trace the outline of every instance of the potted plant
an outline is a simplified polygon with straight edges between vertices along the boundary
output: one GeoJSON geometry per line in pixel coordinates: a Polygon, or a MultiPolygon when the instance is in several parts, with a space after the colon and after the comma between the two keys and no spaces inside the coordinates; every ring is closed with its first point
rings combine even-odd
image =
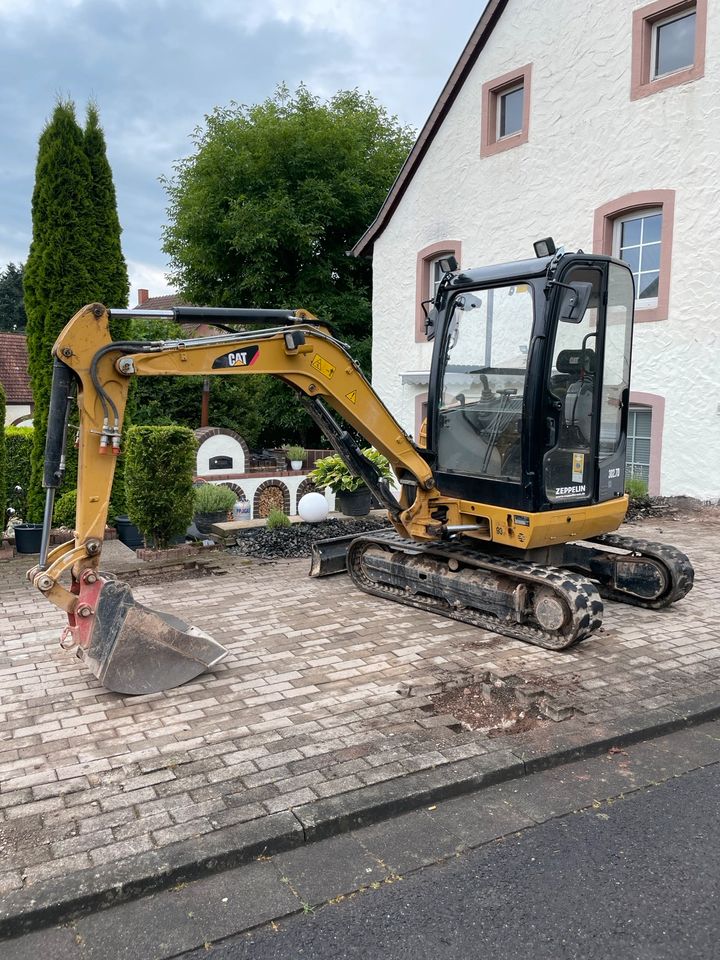
{"type": "Polygon", "coordinates": [[[13,531],[15,538],[15,546],[18,554],[34,554],[40,552],[41,546],[43,524],[25,522],[23,518],[26,512],[26,503],[25,490],[18,485],[13,488],[12,501],[16,504],[16,508],[13,512],[13,531]]]}
{"type": "Polygon", "coordinates": [[[301,470],[307,453],[305,449],[299,445],[294,445],[287,447],[286,454],[291,463],[291,470],[301,470]]]}
{"type": "MultiPolygon", "coordinates": [[[[335,494],[337,508],[346,516],[364,516],[370,511],[372,493],[362,479],[351,472],[339,455],[335,454],[317,461],[313,470],[309,475],[317,487],[323,489],[329,486],[335,494]]],[[[392,481],[394,478],[387,458],[372,448],[364,448],[361,453],[374,464],[382,478],[392,481]]]]}
{"type": "Polygon", "coordinates": [[[194,489],[194,523],[199,533],[208,534],[212,525],[218,523],[226,521],[228,512],[232,510],[237,498],[234,492],[227,487],[210,483],[206,483],[194,489]]]}

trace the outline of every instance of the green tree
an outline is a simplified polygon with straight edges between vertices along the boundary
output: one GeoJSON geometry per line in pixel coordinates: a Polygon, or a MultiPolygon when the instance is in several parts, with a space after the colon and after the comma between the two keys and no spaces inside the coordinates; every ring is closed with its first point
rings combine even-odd
{"type": "MultiPolygon", "coordinates": [[[[119,243],[119,225],[115,208],[115,195],[96,108],[90,106],[86,131],[77,124],[74,105],[71,101],[59,101],[40,138],[32,203],[33,237],[24,277],[30,375],[35,403],[32,475],[28,495],[28,513],[32,520],[42,516],[44,497],[41,486],[47,418],[52,372],[51,348],[60,331],[78,309],[88,302],[99,301],[115,306],[127,304],[127,274],[119,243]]],[[[75,478],[69,469],[67,483],[74,487],[75,478]]]]}
{"type": "Polygon", "coordinates": [[[24,331],[26,324],[26,316],[23,298],[23,265],[10,262],[0,274],[0,331],[20,332],[24,331]]]}
{"type": "Polygon", "coordinates": [[[192,518],[194,501],[193,481],[196,463],[197,442],[191,430],[181,427],[157,426],[133,426],[127,432],[127,460],[125,476],[128,515],[146,537],[150,536],[157,547],[166,548],[173,537],[184,533],[192,518]],[[158,483],[158,477],[163,477],[163,483],[158,483]]]}
{"type": "MultiPolygon", "coordinates": [[[[173,178],[165,182],[169,197],[169,222],[164,235],[164,248],[170,257],[173,279],[190,302],[220,306],[304,307],[335,325],[341,338],[349,341],[353,355],[369,370],[371,327],[371,267],[368,260],[347,257],[347,252],[376,214],[412,144],[415,135],[386,112],[371,95],[343,90],[324,103],[302,86],[292,95],[284,86],[261,105],[215,108],[195,137],[195,153],[175,165],[173,178]]],[[[318,434],[296,404],[288,403],[288,389],[278,382],[261,384],[258,377],[248,377],[238,384],[238,416],[242,419],[260,397],[265,405],[260,441],[269,444],[300,438],[310,447],[318,434]]],[[[212,400],[213,422],[219,405],[212,400]]]]}
{"type": "MultiPolygon", "coordinates": [[[[89,187],[94,238],[93,249],[94,258],[90,265],[91,276],[96,285],[96,292],[91,298],[112,307],[123,308],[128,306],[129,282],[127,267],[121,246],[121,228],[117,210],[116,194],[103,131],[100,125],[97,106],[91,102],[87,109],[87,116],[84,134],[84,147],[90,170],[90,180],[89,187]]],[[[111,498],[121,514],[125,512],[125,491],[124,476],[125,458],[123,454],[117,459],[111,498]]],[[[114,340],[128,340],[130,324],[126,318],[110,320],[110,330],[114,340]]],[[[124,417],[123,429],[127,430],[131,422],[134,403],[132,385],[124,417]]],[[[67,477],[70,482],[75,482],[74,477],[67,477]]]]}

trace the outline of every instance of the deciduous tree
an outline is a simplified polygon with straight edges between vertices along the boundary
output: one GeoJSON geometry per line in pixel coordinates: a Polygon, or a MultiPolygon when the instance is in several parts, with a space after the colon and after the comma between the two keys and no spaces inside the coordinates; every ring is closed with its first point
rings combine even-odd
{"type": "MultiPolygon", "coordinates": [[[[173,279],[191,303],[222,306],[304,307],[334,325],[367,371],[369,367],[371,328],[371,268],[368,260],[348,257],[347,252],[376,214],[413,141],[414,133],[385,111],[371,95],[343,90],[324,103],[302,86],[293,94],[282,86],[273,97],[258,105],[215,108],[195,137],[195,154],[176,164],[174,177],[166,182],[170,203],[164,246],[171,260],[173,279]]],[[[303,436],[310,446],[314,429],[297,406],[288,402],[287,389],[277,382],[261,386],[255,377],[244,379],[237,389],[249,401],[263,399],[266,425],[258,438],[267,445],[303,436]]],[[[249,411],[251,402],[245,402],[238,407],[249,411]]]]}

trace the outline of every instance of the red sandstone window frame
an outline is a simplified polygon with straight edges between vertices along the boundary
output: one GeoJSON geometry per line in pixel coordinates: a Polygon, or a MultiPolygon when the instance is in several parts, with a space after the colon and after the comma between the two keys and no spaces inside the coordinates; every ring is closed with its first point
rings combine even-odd
{"type": "Polygon", "coordinates": [[[707,0],[657,0],[633,12],[632,38],[631,100],[638,100],[675,86],[696,80],[704,76],[707,26],[707,0]],[[651,76],[653,39],[656,26],[674,15],[679,16],[692,10],[696,12],[696,26],[694,60],[690,66],[656,78],[651,76]]]}
{"type": "Polygon", "coordinates": [[[630,391],[629,405],[636,408],[641,407],[647,408],[651,411],[650,455],[648,489],[648,493],[653,496],[660,495],[661,483],[662,446],[664,426],[665,404],[665,398],[658,394],[630,391]]]}
{"type": "Polygon", "coordinates": [[[427,338],[425,334],[425,314],[422,307],[423,301],[428,301],[430,288],[430,273],[432,266],[440,257],[454,255],[459,264],[461,260],[462,241],[458,240],[442,240],[429,245],[420,250],[417,255],[416,266],[416,299],[415,322],[415,342],[426,342],[427,338]]]}
{"type": "Polygon", "coordinates": [[[481,146],[480,153],[481,157],[488,157],[526,143],[529,137],[529,125],[531,93],[532,64],[527,64],[483,84],[482,96],[481,146]],[[521,85],[523,89],[523,118],[521,130],[504,137],[498,137],[498,109],[502,95],[511,91],[521,85]]]}
{"type": "Polygon", "coordinates": [[[614,241],[615,225],[618,219],[634,212],[649,208],[656,209],[663,215],[659,277],[657,303],[650,307],[635,306],[635,322],[654,322],[668,319],[674,222],[675,190],[651,190],[626,195],[607,203],[595,210],[593,248],[595,253],[614,255],[613,245],[614,241]]]}

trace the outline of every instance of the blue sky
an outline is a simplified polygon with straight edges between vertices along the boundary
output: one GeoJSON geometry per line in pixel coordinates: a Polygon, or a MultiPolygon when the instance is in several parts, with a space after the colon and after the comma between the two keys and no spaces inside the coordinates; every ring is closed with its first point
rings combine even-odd
{"type": "Polygon", "coordinates": [[[302,81],[315,93],[325,97],[344,87],[371,91],[403,123],[421,127],[483,10],[484,0],[458,0],[451,6],[418,0],[410,4],[392,4],[378,0],[168,0],[0,0],[0,265],[26,260],[31,236],[30,207],[38,138],[58,96],[71,96],[82,119],[88,99],[97,100],[115,180],[133,303],[138,287],[147,287],[154,296],[168,291],[160,234],[165,219],[166,197],[158,178],[171,173],[173,161],[193,151],[189,136],[215,105],[261,102],[283,81],[293,88],[302,81]]]}

